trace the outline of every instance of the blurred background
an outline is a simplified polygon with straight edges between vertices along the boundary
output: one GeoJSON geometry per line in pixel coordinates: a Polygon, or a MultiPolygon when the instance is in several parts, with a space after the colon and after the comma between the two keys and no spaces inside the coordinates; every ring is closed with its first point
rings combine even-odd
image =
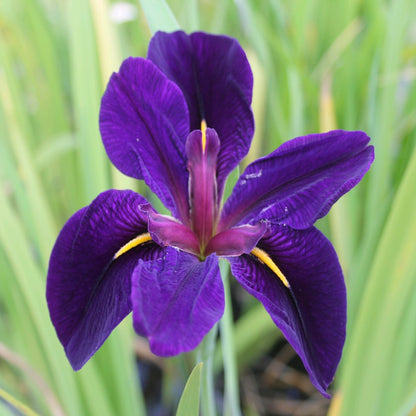
{"type": "MultiPolygon", "coordinates": [[[[332,401],[322,398],[311,385],[303,367],[262,308],[236,285],[232,285],[235,345],[240,381],[241,406],[243,415],[270,415],[391,416],[416,415],[416,2],[412,0],[168,0],[168,4],[181,28],[186,31],[202,30],[236,37],[248,54],[254,74],[254,101],[256,132],[248,162],[275,149],[281,143],[296,136],[335,129],[363,130],[371,136],[377,160],[361,184],[335,205],[328,216],[317,224],[334,244],[343,267],[348,288],[349,312],[347,340],[339,370],[331,389],[332,401]]],[[[0,0],[0,415],[40,414],[65,416],[167,415],[174,414],[186,380],[196,360],[192,354],[164,360],[151,355],[145,342],[133,333],[130,316],[113,333],[102,348],[80,372],[72,372],[50,322],[45,299],[45,283],[49,254],[60,229],[73,212],[90,203],[98,193],[110,188],[134,189],[151,198],[145,186],[118,173],[105,155],[98,129],[99,102],[111,72],[116,71],[127,56],[145,56],[151,33],[139,1],[86,0],[0,0]]],[[[217,348],[214,362],[219,410],[222,402],[222,371],[221,348],[217,348]]],[[[150,7],[157,11],[159,0],[150,7]]]]}

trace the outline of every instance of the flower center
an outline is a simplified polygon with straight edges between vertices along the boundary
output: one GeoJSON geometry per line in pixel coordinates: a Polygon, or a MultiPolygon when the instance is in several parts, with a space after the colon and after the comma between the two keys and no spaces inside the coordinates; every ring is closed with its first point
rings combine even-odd
{"type": "Polygon", "coordinates": [[[139,235],[120,248],[114,256],[114,260],[133,248],[141,244],[153,241],[162,246],[172,246],[193,254],[203,260],[212,253],[222,256],[238,256],[244,254],[251,254],[268,267],[282,282],[286,287],[290,288],[289,282],[276,264],[266,252],[256,246],[266,230],[266,224],[261,222],[253,225],[249,224],[242,225],[223,230],[217,233],[217,227],[220,209],[219,205],[216,172],[218,154],[220,146],[220,141],[215,130],[207,127],[205,120],[201,121],[201,130],[196,130],[190,133],[186,142],[187,168],[189,172],[188,192],[189,196],[189,227],[174,218],[157,213],[150,205],[140,207],[142,211],[147,211],[149,220],[148,227],[149,232],[139,235]]]}

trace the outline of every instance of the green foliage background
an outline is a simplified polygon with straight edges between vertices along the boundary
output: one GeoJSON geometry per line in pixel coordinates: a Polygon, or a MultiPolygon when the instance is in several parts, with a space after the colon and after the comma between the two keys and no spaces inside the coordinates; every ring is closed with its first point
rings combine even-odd
{"type": "MultiPolygon", "coordinates": [[[[257,132],[247,162],[272,150],[294,136],[336,128],[365,131],[372,137],[377,161],[361,185],[335,205],[328,217],[318,223],[335,245],[345,272],[349,299],[348,338],[334,387],[335,395],[330,408],[330,415],[416,415],[416,80],[416,2],[412,0],[188,0],[172,0],[168,3],[181,28],[187,31],[201,30],[235,36],[247,51],[255,75],[254,108],[257,132]]],[[[48,258],[59,229],[73,212],[90,202],[100,192],[109,188],[131,188],[147,194],[146,187],[122,176],[111,166],[100,141],[98,119],[100,99],[110,75],[128,55],[145,56],[151,33],[139,3],[130,0],[137,13],[132,21],[116,24],[108,11],[117,2],[108,0],[1,0],[0,5],[0,392],[6,392],[42,415],[145,415],[133,353],[134,336],[129,319],[121,325],[86,367],[76,374],[70,369],[49,319],[44,294],[48,258]]],[[[234,330],[238,366],[247,365],[278,337],[278,333],[257,303],[250,301],[234,330]]],[[[170,24],[161,11],[162,1],[146,2],[154,17],[153,28],[170,24]]],[[[166,380],[168,387],[181,362],[178,358],[167,363],[166,380]]],[[[10,408],[0,401],[0,415],[12,415],[10,408]]],[[[218,353],[215,362],[217,371],[222,366],[218,353]]]]}

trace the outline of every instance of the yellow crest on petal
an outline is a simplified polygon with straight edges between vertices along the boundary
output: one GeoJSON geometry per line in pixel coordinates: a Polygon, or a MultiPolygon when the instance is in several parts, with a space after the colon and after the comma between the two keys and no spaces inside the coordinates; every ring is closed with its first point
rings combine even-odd
{"type": "Polygon", "coordinates": [[[113,259],[114,260],[121,256],[123,254],[135,247],[141,244],[152,240],[150,235],[149,233],[145,233],[138,236],[131,240],[119,249],[114,256],[113,259]]]}
{"type": "Polygon", "coordinates": [[[202,120],[201,123],[202,141],[202,148],[203,152],[205,152],[206,142],[206,133],[207,125],[205,120],[202,120]]]}
{"type": "Polygon", "coordinates": [[[290,285],[287,279],[284,275],[279,268],[265,251],[262,250],[257,247],[255,247],[250,253],[254,255],[272,270],[287,288],[290,288],[290,285]]]}

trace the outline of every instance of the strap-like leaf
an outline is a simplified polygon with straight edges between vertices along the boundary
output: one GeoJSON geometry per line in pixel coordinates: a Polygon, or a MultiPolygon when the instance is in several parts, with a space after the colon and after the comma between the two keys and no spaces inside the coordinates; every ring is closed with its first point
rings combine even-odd
{"type": "Polygon", "coordinates": [[[200,363],[195,366],[190,375],[186,384],[178,406],[176,416],[199,416],[200,389],[201,377],[201,372],[203,364],[204,363],[200,363]]]}
{"type": "Polygon", "coordinates": [[[141,5],[150,29],[152,34],[159,30],[170,32],[180,30],[180,27],[173,13],[168,5],[165,0],[140,0],[141,5]]]}

